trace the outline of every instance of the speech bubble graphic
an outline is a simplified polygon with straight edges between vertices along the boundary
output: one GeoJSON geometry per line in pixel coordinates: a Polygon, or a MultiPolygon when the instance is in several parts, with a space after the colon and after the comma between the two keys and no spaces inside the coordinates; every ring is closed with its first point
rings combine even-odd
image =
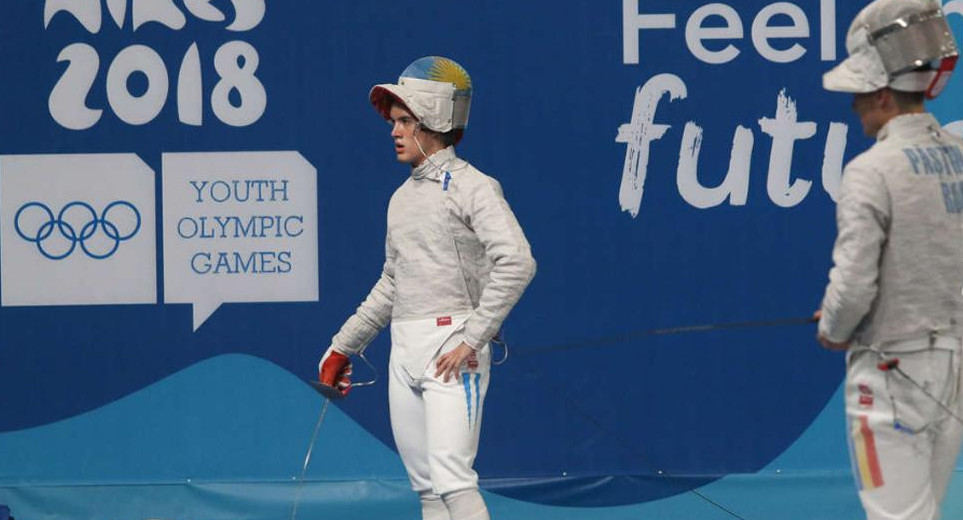
{"type": "Polygon", "coordinates": [[[299,152],[163,153],[164,298],[166,303],[191,303],[193,307],[193,331],[197,330],[223,303],[260,302],[295,302],[318,301],[318,270],[316,170],[299,152]]]}
{"type": "Polygon", "coordinates": [[[53,154],[49,155],[8,155],[0,158],[0,294],[3,306],[156,304],[155,173],[136,154],[53,154]]]}

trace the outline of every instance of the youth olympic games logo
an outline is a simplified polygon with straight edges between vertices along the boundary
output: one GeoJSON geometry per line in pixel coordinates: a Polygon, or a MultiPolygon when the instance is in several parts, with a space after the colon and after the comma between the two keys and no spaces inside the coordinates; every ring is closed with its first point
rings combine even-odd
{"type": "Polygon", "coordinates": [[[61,260],[70,256],[79,245],[81,249],[88,257],[99,260],[105,259],[113,255],[118,249],[121,243],[134,237],[140,229],[141,223],[140,213],[132,203],[125,201],[115,201],[107,205],[99,215],[90,204],[80,201],[70,202],[62,208],[56,216],[50,207],[40,202],[32,201],[21,206],[15,214],[14,222],[16,232],[22,239],[35,244],[41,255],[50,260],[61,260]]]}

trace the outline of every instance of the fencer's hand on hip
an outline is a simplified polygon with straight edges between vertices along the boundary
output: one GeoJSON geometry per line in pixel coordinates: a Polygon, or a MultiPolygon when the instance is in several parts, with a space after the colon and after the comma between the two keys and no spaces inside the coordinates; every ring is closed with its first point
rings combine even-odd
{"type": "Polygon", "coordinates": [[[447,382],[451,376],[457,377],[460,368],[465,361],[471,354],[474,350],[466,343],[463,342],[453,350],[441,356],[438,360],[436,364],[437,369],[435,375],[436,378],[443,375],[443,381],[447,382]]]}

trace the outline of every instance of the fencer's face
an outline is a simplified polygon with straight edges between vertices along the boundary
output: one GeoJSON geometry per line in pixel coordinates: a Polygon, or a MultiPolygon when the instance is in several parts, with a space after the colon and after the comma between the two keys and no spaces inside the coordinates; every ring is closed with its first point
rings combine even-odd
{"type": "Polygon", "coordinates": [[[860,119],[865,135],[875,138],[879,131],[889,118],[889,113],[885,110],[886,104],[883,98],[888,94],[883,90],[874,92],[855,94],[852,105],[852,109],[860,119]]]}
{"type": "Polygon", "coordinates": [[[418,130],[418,120],[405,108],[401,105],[397,104],[393,104],[390,110],[388,121],[392,128],[391,135],[394,143],[397,159],[399,162],[411,164],[416,167],[422,162],[424,158],[414,140],[415,134],[418,130]]]}

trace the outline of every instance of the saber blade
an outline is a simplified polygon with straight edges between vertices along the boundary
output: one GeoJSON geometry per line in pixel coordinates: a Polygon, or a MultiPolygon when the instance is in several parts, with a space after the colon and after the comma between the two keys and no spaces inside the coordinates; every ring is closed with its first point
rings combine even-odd
{"type": "Polygon", "coordinates": [[[325,401],[311,437],[298,481],[295,499],[292,507],[291,520],[296,520],[299,506],[303,490],[304,478],[311,459],[314,446],[331,400],[326,398],[325,401]]]}
{"type": "Polygon", "coordinates": [[[801,317],[760,321],[728,322],[712,323],[643,330],[616,335],[554,345],[529,347],[518,350],[519,354],[527,356],[552,352],[579,349],[590,347],[605,347],[637,340],[652,336],[660,336],[733,329],[744,329],[791,326],[810,324],[819,322],[815,317],[801,317]]]}

